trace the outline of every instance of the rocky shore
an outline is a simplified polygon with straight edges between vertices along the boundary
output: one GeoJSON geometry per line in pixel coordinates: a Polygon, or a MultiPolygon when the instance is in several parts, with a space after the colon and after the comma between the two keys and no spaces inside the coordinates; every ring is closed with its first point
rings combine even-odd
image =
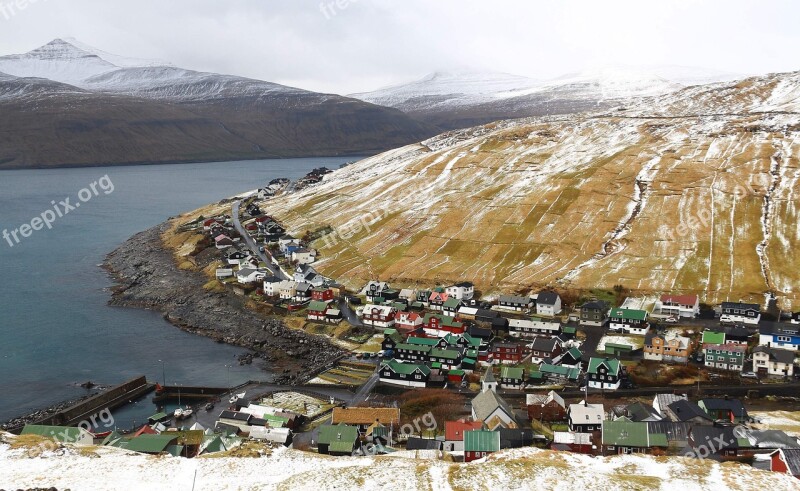
{"type": "Polygon", "coordinates": [[[345,353],[323,338],[287,328],[280,320],[262,315],[245,307],[246,299],[229,292],[208,291],[203,288],[209,279],[200,272],[181,270],[176,267],[172,253],[163,246],[161,235],[170,226],[166,222],[133,236],[107,256],[104,266],[112,275],[116,282],[109,305],[149,309],[162,312],[166,320],[184,331],[209,337],[217,341],[243,347],[253,351],[252,356],[265,360],[265,369],[273,374],[273,383],[298,384],[306,381],[345,353]]]}

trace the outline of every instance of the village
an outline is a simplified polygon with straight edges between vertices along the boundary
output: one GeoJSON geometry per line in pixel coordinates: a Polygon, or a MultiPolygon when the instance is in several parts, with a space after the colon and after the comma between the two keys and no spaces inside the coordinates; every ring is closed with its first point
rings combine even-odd
{"type": "MultiPolygon", "coordinates": [[[[279,221],[263,212],[255,200],[268,198],[290,186],[288,180],[275,180],[257,194],[232,203],[230,216],[200,217],[182,227],[203,235],[209,248],[218,251],[212,281],[267,308],[289,326],[325,337],[350,353],[324,372],[305,374],[303,386],[279,389],[253,383],[170,413],[160,411],[133,432],[94,432],[91,428],[27,424],[20,433],[48,437],[64,443],[113,446],[142,453],[194,457],[216,453],[245,454],[253,441],[268,446],[285,446],[336,456],[378,455],[403,450],[435,450],[442,459],[471,462],[504,449],[530,446],[592,455],[645,454],[733,460],[800,477],[800,427],[770,428],[770,419],[759,400],[796,402],[796,354],[800,344],[800,313],[782,314],[772,304],[725,302],[718,306],[704,305],[698,295],[629,296],[623,287],[568,299],[552,288],[526,294],[516,292],[483,298],[469,280],[426,288],[395,288],[385,281],[371,281],[355,292],[314,270],[319,254],[309,244],[329,231],[307,232],[302,238],[293,237],[279,221]]],[[[320,168],[302,182],[311,185],[327,172],[320,168]]]]}

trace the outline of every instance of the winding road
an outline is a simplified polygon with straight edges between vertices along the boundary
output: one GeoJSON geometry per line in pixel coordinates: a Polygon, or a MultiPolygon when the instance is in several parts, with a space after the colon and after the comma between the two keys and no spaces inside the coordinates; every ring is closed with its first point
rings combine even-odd
{"type": "Polygon", "coordinates": [[[245,230],[240,221],[239,215],[240,211],[241,200],[236,200],[232,206],[232,211],[233,223],[236,230],[244,239],[249,248],[265,263],[272,274],[278,278],[288,280],[292,278],[283,272],[275,263],[273,258],[269,252],[261,252],[258,245],[249,233],[245,230]]]}

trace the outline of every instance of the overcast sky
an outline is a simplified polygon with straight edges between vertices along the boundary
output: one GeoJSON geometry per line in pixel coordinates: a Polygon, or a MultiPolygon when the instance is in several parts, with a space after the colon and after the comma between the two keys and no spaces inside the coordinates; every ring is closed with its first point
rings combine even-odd
{"type": "Polygon", "coordinates": [[[181,67],[246,76],[314,90],[346,94],[412,80],[434,71],[467,68],[505,72],[545,79],[604,64],[653,65],[672,64],[703,67],[729,72],[752,74],[800,69],[800,1],[694,1],[584,1],[346,0],[285,0],[141,0],[133,1],[95,0],[0,0],[0,53],[23,53],[58,37],[73,37],[103,50],[126,56],[165,59],[181,67]]]}

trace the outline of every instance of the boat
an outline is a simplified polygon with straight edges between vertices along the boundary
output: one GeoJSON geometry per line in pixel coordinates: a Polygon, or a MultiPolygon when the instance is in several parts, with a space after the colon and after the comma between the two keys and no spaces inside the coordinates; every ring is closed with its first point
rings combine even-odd
{"type": "Polygon", "coordinates": [[[93,433],[92,434],[95,439],[102,439],[108,437],[112,432],[110,429],[109,431],[93,433]]]}
{"type": "Polygon", "coordinates": [[[183,418],[184,414],[184,410],[182,408],[178,407],[179,408],[176,408],[173,414],[176,419],[180,419],[183,418]]]}

